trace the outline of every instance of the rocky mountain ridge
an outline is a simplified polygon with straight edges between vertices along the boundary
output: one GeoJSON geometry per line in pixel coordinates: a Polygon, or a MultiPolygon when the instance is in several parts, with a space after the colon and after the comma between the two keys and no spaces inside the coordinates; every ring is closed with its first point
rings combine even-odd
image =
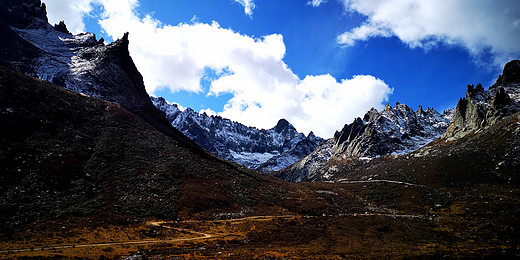
{"type": "Polygon", "coordinates": [[[505,117],[514,113],[520,111],[520,60],[513,60],[506,64],[502,73],[494,84],[486,91],[479,82],[476,86],[468,85],[465,97],[460,99],[455,110],[451,123],[443,137],[451,140],[459,138],[481,129],[495,124],[505,117]]]}
{"type": "Polygon", "coordinates": [[[49,25],[46,15],[46,6],[39,0],[20,1],[16,0],[0,0],[0,61],[7,63],[16,69],[30,76],[49,81],[64,88],[89,96],[105,100],[122,106],[136,114],[162,132],[178,140],[188,148],[203,151],[198,145],[186,137],[179,131],[170,125],[162,113],[152,103],[146,91],[142,76],[137,69],[128,51],[128,34],[111,44],[105,45],[103,39],[97,40],[93,33],[82,33],[74,36],[66,29],[66,25],[62,22],[54,26],[49,25]]]}
{"type": "Polygon", "coordinates": [[[380,112],[373,108],[364,115],[363,119],[357,118],[350,124],[346,124],[342,130],[335,133],[334,137],[326,141],[310,154],[287,169],[276,174],[283,179],[294,182],[305,181],[328,180],[334,178],[334,167],[330,168],[327,165],[329,161],[358,160],[364,161],[385,155],[409,153],[421,147],[440,136],[447,128],[450,120],[452,111],[445,111],[443,115],[431,108],[423,109],[421,105],[418,110],[414,111],[404,104],[397,103],[394,109],[389,104],[380,112]]]}
{"type": "Polygon", "coordinates": [[[266,173],[282,169],[292,164],[312,152],[317,146],[323,142],[322,138],[316,136],[311,132],[306,136],[302,133],[297,132],[294,126],[284,119],[279,120],[276,126],[270,129],[260,129],[251,127],[217,116],[209,116],[204,113],[200,114],[189,108],[181,111],[176,104],[170,104],[163,98],[152,97],[153,104],[166,114],[167,119],[175,127],[204,148],[222,158],[236,162],[252,169],[256,169],[266,173]]]}

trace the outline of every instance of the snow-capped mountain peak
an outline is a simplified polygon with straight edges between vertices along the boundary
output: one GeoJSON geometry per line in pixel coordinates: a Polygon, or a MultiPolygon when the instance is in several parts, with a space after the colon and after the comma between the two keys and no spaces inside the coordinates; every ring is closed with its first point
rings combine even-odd
{"type": "Polygon", "coordinates": [[[416,112],[404,104],[397,103],[395,107],[391,107],[389,103],[381,112],[372,107],[362,118],[357,118],[351,123],[345,125],[341,131],[337,131],[332,139],[327,140],[309,155],[282,172],[279,176],[287,180],[295,182],[309,180],[326,180],[334,175],[334,167],[330,168],[327,163],[331,161],[349,159],[366,160],[385,155],[409,153],[420,148],[438,137],[445,131],[449,124],[451,116],[450,110],[442,114],[431,108],[424,110],[421,105],[416,112]]]}
{"type": "Polygon", "coordinates": [[[166,114],[167,119],[178,129],[190,138],[209,151],[225,159],[237,162],[250,168],[268,172],[278,170],[288,166],[312,152],[324,139],[315,136],[312,132],[307,136],[297,131],[294,126],[284,119],[280,119],[272,129],[260,129],[248,126],[217,116],[209,116],[204,113],[198,113],[190,108],[181,111],[176,104],[169,103],[162,97],[151,97],[153,104],[166,114]]]}

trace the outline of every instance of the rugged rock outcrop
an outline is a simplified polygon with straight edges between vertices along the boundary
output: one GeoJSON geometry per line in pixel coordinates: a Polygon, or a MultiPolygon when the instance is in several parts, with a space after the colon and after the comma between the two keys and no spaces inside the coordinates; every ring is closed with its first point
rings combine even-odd
{"type": "Polygon", "coordinates": [[[323,140],[312,133],[306,136],[299,132],[285,119],[280,119],[276,126],[270,129],[259,129],[251,127],[217,116],[210,116],[198,113],[189,108],[181,112],[176,104],[170,104],[163,98],[152,97],[153,104],[166,114],[168,121],[187,136],[209,151],[221,157],[264,172],[279,170],[288,166],[312,152],[323,140]]]}
{"type": "Polygon", "coordinates": [[[367,160],[384,155],[409,153],[423,146],[441,135],[447,127],[452,113],[448,110],[443,115],[430,108],[424,110],[421,105],[418,110],[414,111],[406,105],[397,103],[394,109],[389,104],[380,112],[373,108],[364,115],[363,119],[357,118],[350,124],[346,124],[342,130],[335,133],[334,137],[326,141],[313,152],[287,169],[281,171],[276,175],[291,182],[319,180],[327,180],[333,178],[335,168],[327,163],[331,161],[354,160],[367,160]]]}
{"type": "Polygon", "coordinates": [[[443,137],[452,140],[462,137],[470,133],[495,124],[503,118],[516,112],[520,111],[520,60],[513,60],[505,65],[502,76],[501,74],[495,84],[489,87],[487,91],[483,88],[481,84],[467,86],[466,96],[460,99],[454,112],[453,118],[446,132],[443,137]]]}
{"type": "Polygon", "coordinates": [[[135,113],[164,133],[181,141],[185,146],[200,150],[199,146],[187,138],[180,132],[169,124],[162,113],[151,102],[144,86],[143,79],[130,56],[128,49],[129,40],[127,33],[120,39],[108,45],[104,44],[102,40],[98,41],[93,33],[83,33],[76,35],[71,35],[66,28],[65,23],[60,23],[54,27],[47,23],[45,5],[38,0],[23,1],[9,0],[0,0],[0,60],[31,76],[46,80],[65,88],[73,91],[119,104],[135,113]]]}
{"type": "Polygon", "coordinates": [[[38,0],[26,0],[22,1],[18,0],[0,0],[0,22],[5,23],[13,27],[26,29],[27,28],[34,28],[44,26],[48,23],[46,8],[45,4],[38,0]]]}

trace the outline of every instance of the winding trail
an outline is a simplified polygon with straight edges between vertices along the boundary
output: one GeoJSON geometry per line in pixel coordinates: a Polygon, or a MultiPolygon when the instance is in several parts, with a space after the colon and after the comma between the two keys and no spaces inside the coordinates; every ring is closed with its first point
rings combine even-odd
{"type": "Polygon", "coordinates": [[[365,183],[373,183],[382,182],[396,184],[400,184],[404,185],[413,186],[425,187],[425,185],[409,183],[407,182],[396,181],[390,180],[359,180],[355,181],[346,179],[340,179],[334,182],[346,184],[365,183]]]}
{"type": "Polygon", "coordinates": [[[204,233],[191,230],[183,229],[166,226],[162,225],[166,223],[162,221],[160,222],[151,222],[147,223],[148,225],[177,230],[183,232],[200,235],[200,237],[171,239],[153,240],[127,241],[125,242],[114,242],[98,243],[86,244],[70,245],[56,246],[52,246],[37,248],[18,249],[6,250],[0,251],[0,253],[15,253],[35,251],[39,251],[59,249],[77,248],[94,247],[110,246],[121,245],[149,244],[164,243],[168,243],[189,241],[202,240],[214,238],[223,236],[224,235],[212,234],[204,233]]]}
{"type": "Polygon", "coordinates": [[[66,245],[56,246],[49,246],[37,248],[13,249],[0,251],[0,253],[4,254],[51,250],[59,249],[82,248],[92,247],[115,246],[127,245],[146,244],[171,243],[189,241],[205,240],[220,237],[231,236],[234,234],[212,234],[168,226],[178,223],[210,222],[217,223],[224,223],[243,222],[248,220],[261,221],[267,221],[275,219],[285,219],[297,217],[304,218],[309,218],[341,216],[352,216],[356,217],[369,216],[382,216],[396,218],[424,218],[424,216],[417,215],[378,213],[370,213],[351,213],[332,215],[313,216],[289,215],[277,215],[255,216],[231,219],[204,221],[193,220],[181,221],[174,221],[170,222],[164,221],[156,221],[148,222],[147,225],[170,229],[192,234],[197,235],[199,237],[171,239],[147,240],[116,242],[108,242],[85,244],[66,245]]]}

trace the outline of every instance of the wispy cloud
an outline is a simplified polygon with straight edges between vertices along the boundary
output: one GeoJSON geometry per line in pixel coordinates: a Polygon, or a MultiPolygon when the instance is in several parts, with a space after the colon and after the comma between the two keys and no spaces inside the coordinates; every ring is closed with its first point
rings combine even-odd
{"type": "Polygon", "coordinates": [[[314,7],[318,7],[324,3],[328,1],[326,0],[309,0],[307,4],[312,6],[314,7]]]}
{"type": "Polygon", "coordinates": [[[244,8],[244,12],[251,17],[252,17],[253,13],[253,9],[255,8],[255,5],[253,0],[233,0],[236,2],[240,3],[244,8]]]}

